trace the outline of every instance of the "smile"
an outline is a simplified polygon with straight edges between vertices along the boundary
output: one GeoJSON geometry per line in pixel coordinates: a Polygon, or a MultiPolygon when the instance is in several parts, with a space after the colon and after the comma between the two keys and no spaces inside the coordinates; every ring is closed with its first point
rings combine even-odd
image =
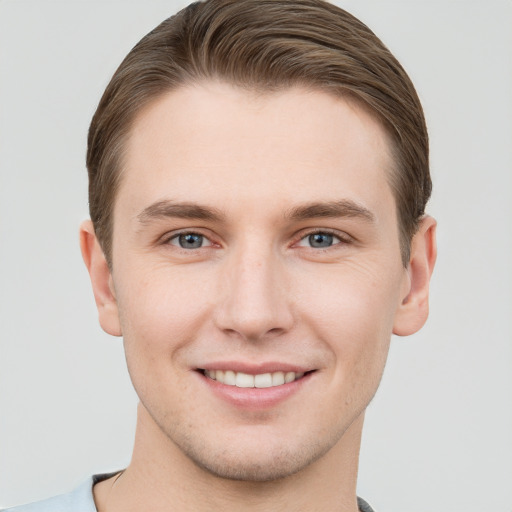
{"type": "Polygon", "coordinates": [[[279,371],[271,373],[266,373],[254,375],[241,372],[237,372],[229,370],[203,370],[204,375],[225,385],[243,388],[266,388],[275,387],[290,383],[302,378],[305,373],[279,371]]]}

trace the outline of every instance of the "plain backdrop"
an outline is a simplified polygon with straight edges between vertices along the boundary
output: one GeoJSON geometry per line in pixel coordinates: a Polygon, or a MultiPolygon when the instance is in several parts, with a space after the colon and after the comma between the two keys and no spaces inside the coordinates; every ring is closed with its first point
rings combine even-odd
{"type": "MultiPolygon", "coordinates": [[[[439,258],[432,285],[430,320],[416,336],[394,339],[382,386],[368,410],[360,465],[359,492],[380,512],[512,512],[512,3],[507,0],[378,1],[354,0],[336,2],[366,22],[387,44],[411,75],[423,102],[430,131],[432,170],[435,188],[428,211],[438,219],[439,258]]],[[[142,36],[186,2],[169,0],[107,1],[4,0],[0,2],[0,506],[13,505],[69,490],[92,473],[119,469],[128,464],[134,431],[136,398],[126,373],[121,339],[107,337],[98,327],[92,293],[78,248],[78,222],[87,217],[86,174],[84,159],[88,124],[102,92],[121,59],[142,36]]]]}

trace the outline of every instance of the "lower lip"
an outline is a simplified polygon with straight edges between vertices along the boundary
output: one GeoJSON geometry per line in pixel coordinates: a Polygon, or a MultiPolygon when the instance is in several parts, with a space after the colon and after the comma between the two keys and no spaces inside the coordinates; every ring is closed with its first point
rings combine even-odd
{"type": "Polygon", "coordinates": [[[297,393],[312,377],[314,372],[308,373],[301,378],[292,382],[277,386],[265,388],[244,388],[223,384],[204,375],[198,372],[198,374],[215,395],[234,406],[245,409],[255,410],[272,408],[297,393]]]}

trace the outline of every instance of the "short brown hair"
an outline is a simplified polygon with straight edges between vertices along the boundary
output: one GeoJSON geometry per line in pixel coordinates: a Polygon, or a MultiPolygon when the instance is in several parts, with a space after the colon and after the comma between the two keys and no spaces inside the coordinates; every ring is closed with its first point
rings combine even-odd
{"type": "Polygon", "coordinates": [[[89,206],[96,233],[109,264],[112,260],[113,205],[122,174],[123,149],[136,115],[150,102],[167,92],[180,86],[210,79],[219,79],[234,85],[259,90],[271,91],[299,85],[353,98],[372,112],[383,123],[390,138],[394,164],[389,180],[397,205],[402,261],[408,265],[411,237],[416,231],[431,192],[428,156],[428,136],[421,104],[411,81],[397,60],[368,27],[347,12],[322,0],[207,0],[192,4],[166,20],[143,38],[124,59],[105,90],[90,126],[88,139],[87,162],[89,177],[89,206]]]}

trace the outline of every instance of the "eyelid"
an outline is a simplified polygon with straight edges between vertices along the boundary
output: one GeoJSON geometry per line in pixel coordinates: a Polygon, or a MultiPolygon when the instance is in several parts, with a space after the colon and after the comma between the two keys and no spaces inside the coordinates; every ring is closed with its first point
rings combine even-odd
{"type": "Polygon", "coordinates": [[[159,243],[163,245],[171,245],[174,247],[188,251],[191,251],[204,248],[205,247],[211,247],[219,244],[214,241],[214,237],[209,233],[204,233],[205,230],[200,228],[182,228],[184,229],[179,229],[168,232],[159,238],[159,243]],[[180,236],[192,234],[201,236],[204,240],[208,241],[208,244],[196,249],[185,249],[178,245],[180,244],[174,244],[170,242],[177,239],[180,236]]]}
{"type": "MultiPolygon", "coordinates": [[[[324,248],[324,250],[342,244],[349,244],[354,242],[355,240],[352,236],[345,232],[330,228],[309,228],[301,231],[295,236],[292,245],[298,245],[302,247],[306,247],[306,245],[300,245],[300,243],[312,235],[319,233],[323,233],[331,235],[337,239],[338,241],[331,246],[324,248]]],[[[222,244],[215,241],[215,238],[209,230],[205,233],[206,230],[199,228],[184,228],[171,231],[166,233],[159,238],[158,243],[164,245],[172,245],[177,248],[182,249],[178,244],[171,244],[171,241],[177,239],[180,235],[194,234],[202,236],[209,244],[200,248],[216,246],[221,246],[222,244]]],[[[320,248],[314,248],[317,251],[322,249],[320,248]]],[[[195,249],[185,249],[191,251],[195,249]]]]}
{"type": "Polygon", "coordinates": [[[354,242],[354,238],[349,235],[345,232],[341,232],[337,230],[329,228],[313,228],[308,230],[300,232],[297,237],[296,242],[293,244],[302,247],[308,247],[314,249],[306,245],[301,245],[300,243],[307,239],[309,236],[320,233],[321,234],[328,234],[338,239],[338,242],[332,244],[332,246],[324,248],[314,248],[316,251],[324,249],[324,250],[332,248],[337,246],[341,244],[349,244],[354,242]]]}
{"type": "Polygon", "coordinates": [[[167,243],[182,249],[190,250],[201,249],[205,247],[209,247],[213,245],[213,242],[209,238],[204,235],[200,233],[192,232],[185,232],[179,233],[174,235],[169,238],[167,243]],[[201,247],[197,247],[187,248],[183,247],[178,243],[174,244],[173,241],[178,240],[181,236],[185,236],[188,235],[195,235],[202,238],[202,243],[201,247]]]}

